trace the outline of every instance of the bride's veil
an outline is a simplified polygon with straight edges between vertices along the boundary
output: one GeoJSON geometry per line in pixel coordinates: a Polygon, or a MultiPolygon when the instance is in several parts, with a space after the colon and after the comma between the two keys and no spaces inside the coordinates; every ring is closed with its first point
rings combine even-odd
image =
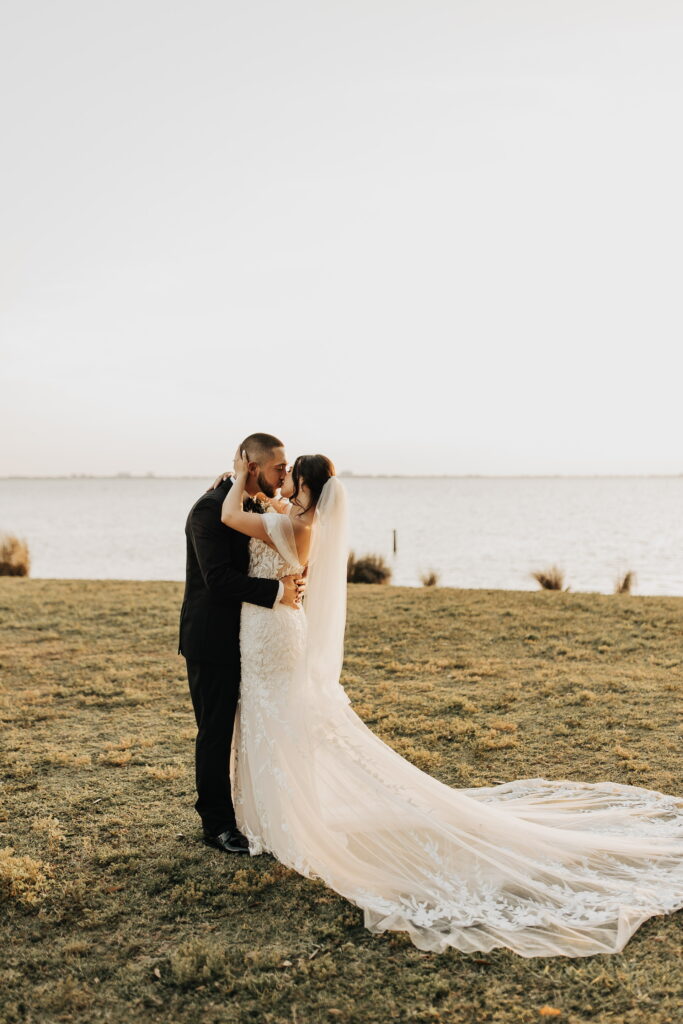
{"type": "Polygon", "coordinates": [[[308,681],[317,697],[348,701],[339,682],[343,661],[346,606],[348,546],[348,514],[346,489],[336,477],[331,477],[324,486],[316,509],[305,602],[308,631],[306,654],[306,666],[308,681]]]}

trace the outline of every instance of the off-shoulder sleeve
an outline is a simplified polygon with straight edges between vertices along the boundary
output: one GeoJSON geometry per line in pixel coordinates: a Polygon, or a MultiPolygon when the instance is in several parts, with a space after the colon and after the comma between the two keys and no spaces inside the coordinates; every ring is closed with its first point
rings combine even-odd
{"type": "Polygon", "coordinates": [[[271,512],[267,512],[263,516],[264,527],[271,541],[276,548],[278,552],[288,565],[295,567],[300,565],[292,523],[288,515],[271,512]]]}

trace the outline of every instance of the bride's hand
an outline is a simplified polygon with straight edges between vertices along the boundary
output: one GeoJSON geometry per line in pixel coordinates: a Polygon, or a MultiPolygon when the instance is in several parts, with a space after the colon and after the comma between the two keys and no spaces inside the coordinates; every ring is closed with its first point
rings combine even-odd
{"type": "Polygon", "coordinates": [[[210,490],[216,489],[217,487],[231,476],[232,476],[232,471],[226,471],[217,477],[215,481],[211,486],[210,490]]]}
{"type": "Polygon", "coordinates": [[[234,458],[233,464],[235,477],[238,478],[241,476],[247,478],[249,471],[249,462],[246,451],[241,451],[238,445],[234,458]]]}
{"type": "Polygon", "coordinates": [[[291,506],[287,499],[281,498],[270,498],[267,504],[277,512],[283,514],[287,514],[291,506]]]}

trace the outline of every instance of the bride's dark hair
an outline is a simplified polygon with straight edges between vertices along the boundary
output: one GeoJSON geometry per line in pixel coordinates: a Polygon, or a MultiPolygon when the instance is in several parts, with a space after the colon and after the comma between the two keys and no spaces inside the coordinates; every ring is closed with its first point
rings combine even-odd
{"type": "Polygon", "coordinates": [[[298,456],[292,468],[293,493],[291,497],[291,503],[301,508],[303,513],[318,503],[324,484],[336,474],[335,466],[330,459],[321,454],[298,456]],[[304,509],[297,499],[302,482],[309,488],[311,496],[309,505],[304,509]]]}

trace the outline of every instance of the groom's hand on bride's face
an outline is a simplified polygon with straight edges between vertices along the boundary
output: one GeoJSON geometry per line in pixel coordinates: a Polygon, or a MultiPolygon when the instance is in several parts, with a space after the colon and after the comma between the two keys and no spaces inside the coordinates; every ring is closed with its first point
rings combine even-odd
{"type": "Polygon", "coordinates": [[[282,582],[284,586],[284,593],[281,599],[280,603],[288,607],[297,608],[301,607],[301,602],[304,595],[306,585],[306,581],[304,577],[300,575],[290,575],[282,578],[282,582]]]}

